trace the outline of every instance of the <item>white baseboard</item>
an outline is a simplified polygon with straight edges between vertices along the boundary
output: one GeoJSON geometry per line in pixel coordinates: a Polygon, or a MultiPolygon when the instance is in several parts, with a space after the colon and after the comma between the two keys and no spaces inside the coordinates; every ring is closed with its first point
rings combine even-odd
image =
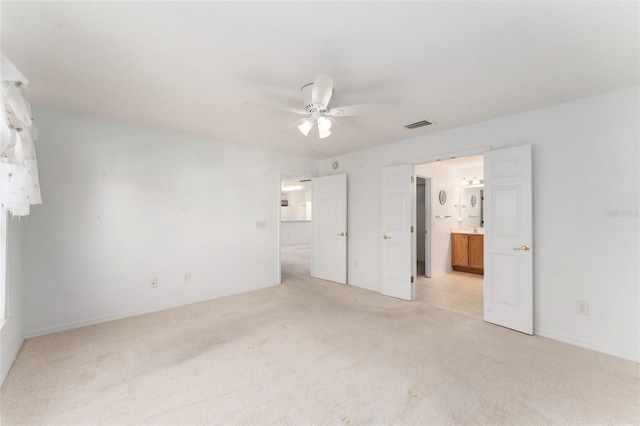
{"type": "Polygon", "coordinates": [[[380,289],[378,288],[374,288],[372,287],[359,284],[350,282],[347,283],[347,284],[352,286],[375,292],[378,293],[380,293],[380,289]]]}
{"type": "Polygon", "coordinates": [[[640,353],[634,353],[623,350],[587,340],[570,336],[568,336],[540,328],[535,328],[534,334],[539,336],[548,338],[599,352],[636,362],[640,362],[640,353]]]}
{"type": "Polygon", "coordinates": [[[445,270],[439,269],[441,270],[432,271],[431,276],[431,278],[444,274],[454,271],[451,269],[443,269],[445,270]]]}
{"type": "Polygon", "coordinates": [[[123,312],[116,314],[92,318],[84,320],[76,321],[54,326],[30,330],[26,330],[24,334],[24,338],[31,338],[82,327],[145,314],[164,310],[206,301],[248,292],[279,285],[279,283],[275,283],[237,291],[227,292],[191,299],[184,300],[174,303],[159,305],[131,311],[123,312]]]}
{"type": "Polygon", "coordinates": [[[10,358],[11,362],[7,363],[6,364],[6,360],[3,360],[3,369],[0,373],[0,387],[1,387],[9,372],[24,342],[24,336],[19,344],[12,348],[10,354],[10,358]]]}

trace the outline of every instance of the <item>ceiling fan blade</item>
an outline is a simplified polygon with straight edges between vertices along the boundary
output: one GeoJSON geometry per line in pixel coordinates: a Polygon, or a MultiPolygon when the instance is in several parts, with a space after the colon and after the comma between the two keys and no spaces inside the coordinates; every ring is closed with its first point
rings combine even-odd
{"type": "Polygon", "coordinates": [[[328,105],[333,92],[333,79],[327,75],[321,74],[317,74],[314,80],[312,92],[312,104],[320,104],[326,108],[328,105]]]}
{"type": "Polygon", "coordinates": [[[307,115],[309,113],[303,109],[286,107],[282,106],[266,104],[245,102],[245,105],[257,106],[270,108],[288,112],[307,115]]]}
{"type": "Polygon", "coordinates": [[[282,128],[277,132],[279,133],[283,133],[295,128],[307,120],[307,118],[306,117],[301,119],[287,125],[282,128]]]}
{"type": "Polygon", "coordinates": [[[387,110],[391,108],[391,105],[385,104],[362,104],[360,105],[353,105],[333,108],[325,112],[325,115],[342,117],[345,116],[354,116],[375,113],[387,110]]]}

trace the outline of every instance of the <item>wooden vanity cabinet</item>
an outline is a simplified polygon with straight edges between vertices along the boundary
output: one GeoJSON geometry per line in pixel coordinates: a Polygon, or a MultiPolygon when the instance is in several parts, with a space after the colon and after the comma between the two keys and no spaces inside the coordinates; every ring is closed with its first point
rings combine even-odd
{"type": "Polygon", "coordinates": [[[468,234],[452,233],[451,236],[451,263],[455,271],[458,266],[469,267],[469,259],[468,238],[468,234]]]}
{"type": "Polygon", "coordinates": [[[451,233],[451,262],[453,270],[458,271],[480,274],[484,275],[484,259],[483,252],[484,236],[481,234],[473,234],[451,233]]]}
{"type": "Polygon", "coordinates": [[[483,274],[484,264],[484,258],[483,254],[484,246],[484,239],[483,235],[475,235],[469,234],[469,267],[479,269],[483,274]]]}

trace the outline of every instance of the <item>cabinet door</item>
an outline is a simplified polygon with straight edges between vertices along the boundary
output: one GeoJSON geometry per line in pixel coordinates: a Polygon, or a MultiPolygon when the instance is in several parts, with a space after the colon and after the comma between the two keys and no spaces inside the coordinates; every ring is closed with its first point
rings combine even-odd
{"type": "Polygon", "coordinates": [[[451,260],[452,266],[468,266],[469,264],[468,239],[468,235],[464,234],[451,234],[451,260]]]}
{"type": "Polygon", "coordinates": [[[484,237],[481,235],[469,235],[469,266],[475,268],[484,269],[484,259],[483,255],[484,247],[484,237]]]}

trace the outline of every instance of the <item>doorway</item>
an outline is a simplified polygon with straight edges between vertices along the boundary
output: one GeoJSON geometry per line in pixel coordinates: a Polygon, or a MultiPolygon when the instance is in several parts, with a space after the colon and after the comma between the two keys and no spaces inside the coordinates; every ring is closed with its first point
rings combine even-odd
{"type": "Polygon", "coordinates": [[[483,315],[483,277],[481,273],[471,273],[454,270],[452,263],[452,233],[470,233],[482,235],[482,185],[484,173],[483,166],[483,155],[468,156],[416,165],[416,231],[417,275],[416,286],[417,298],[439,308],[482,319],[483,315]]]}
{"type": "Polygon", "coordinates": [[[286,282],[289,276],[310,276],[311,260],[311,246],[313,225],[312,208],[312,187],[311,180],[313,176],[309,174],[290,171],[280,171],[279,186],[279,264],[278,283],[286,282]]]}
{"type": "MultiPolygon", "coordinates": [[[[464,229],[464,222],[475,218],[469,206],[475,207],[474,203],[466,204],[467,194],[461,192],[461,185],[481,185],[478,176],[471,178],[447,175],[437,187],[432,176],[431,242],[439,238],[451,241],[448,249],[438,250],[431,244],[432,275],[437,265],[449,272],[448,261],[460,271],[484,273],[483,300],[485,321],[531,335],[533,331],[533,255],[531,251],[533,236],[532,145],[520,145],[496,150],[480,149],[475,152],[466,152],[465,156],[481,154],[486,175],[484,182],[483,205],[480,210],[487,220],[480,219],[481,226],[470,225],[464,229]],[[483,233],[485,222],[487,234],[483,233]],[[441,261],[436,263],[437,255],[441,261]],[[451,226],[452,218],[456,223],[451,226]]],[[[414,227],[416,218],[416,169],[422,162],[382,167],[381,210],[382,255],[381,260],[381,294],[408,300],[416,300],[416,285],[414,281],[417,265],[414,227]]],[[[435,164],[426,165],[436,167],[441,158],[435,158],[435,164]]]]}

